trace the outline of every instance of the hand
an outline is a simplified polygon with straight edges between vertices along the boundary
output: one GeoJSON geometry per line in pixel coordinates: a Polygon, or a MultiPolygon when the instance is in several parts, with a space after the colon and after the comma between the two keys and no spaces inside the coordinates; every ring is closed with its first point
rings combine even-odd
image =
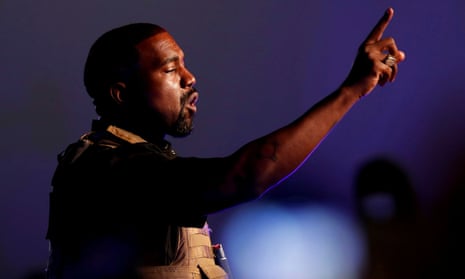
{"type": "Polygon", "coordinates": [[[359,48],[355,61],[349,74],[345,81],[343,82],[342,87],[350,88],[359,95],[360,98],[368,94],[378,85],[383,86],[388,82],[394,81],[398,72],[398,63],[402,62],[405,58],[405,53],[397,48],[395,41],[392,37],[386,38],[382,38],[384,32],[392,18],[394,13],[393,8],[388,8],[382,17],[371,31],[368,36],[359,48]],[[385,60],[390,55],[395,59],[392,64],[385,60]]]}

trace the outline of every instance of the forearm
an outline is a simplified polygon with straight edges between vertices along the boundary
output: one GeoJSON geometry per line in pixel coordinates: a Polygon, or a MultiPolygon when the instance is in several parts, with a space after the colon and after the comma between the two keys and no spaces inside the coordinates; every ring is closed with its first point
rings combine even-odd
{"type": "Polygon", "coordinates": [[[308,158],[321,142],[359,99],[371,93],[377,85],[383,86],[388,82],[393,82],[398,72],[398,64],[405,59],[405,53],[398,49],[393,38],[383,38],[383,33],[391,20],[394,12],[392,8],[388,8],[358,49],[356,57],[347,77],[340,88],[316,104],[295,121],[267,135],[252,141],[227,158],[224,179],[220,190],[221,194],[235,201],[249,200],[258,197],[294,172],[308,158]],[[388,64],[387,58],[391,59],[388,64]]]}
{"type": "Polygon", "coordinates": [[[277,184],[297,169],[309,156],[334,127],[358,100],[358,96],[348,89],[339,89],[312,107],[300,117],[291,123],[269,134],[255,140],[245,145],[232,156],[234,165],[233,169],[234,175],[230,176],[234,181],[235,187],[246,187],[254,191],[255,195],[261,195],[268,189],[277,184]]]}

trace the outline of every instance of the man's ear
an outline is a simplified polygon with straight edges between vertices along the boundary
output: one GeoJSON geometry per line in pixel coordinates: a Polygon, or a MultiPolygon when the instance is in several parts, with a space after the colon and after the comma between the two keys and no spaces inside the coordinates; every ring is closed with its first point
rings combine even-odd
{"type": "Polygon", "coordinates": [[[112,98],[117,104],[121,104],[125,102],[127,100],[126,96],[127,92],[126,88],[126,84],[122,82],[117,82],[110,87],[110,94],[112,98]]]}

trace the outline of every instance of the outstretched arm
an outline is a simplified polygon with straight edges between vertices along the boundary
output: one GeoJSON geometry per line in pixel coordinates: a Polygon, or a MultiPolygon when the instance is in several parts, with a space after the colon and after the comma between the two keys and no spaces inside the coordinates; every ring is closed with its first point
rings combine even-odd
{"type": "Polygon", "coordinates": [[[226,196],[242,193],[244,199],[251,199],[260,196],[268,189],[283,180],[296,170],[312,153],[333,128],[358,100],[370,93],[378,85],[383,86],[388,82],[393,82],[398,72],[397,64],[405,59],[405,54],[398,49],[393,38],[383,38],[384,31],[393,17],[394,10],[390,7],[374,27],[360,47],[352,67],[347,77],[335,91],[319,102],[290,124],[245,145],[229,157],[231,169],[228,173],[225,184],[221,190],[226,196]],[[388,53],[395,58],[396,62],[391,67],[385,60],[388,53]]]}

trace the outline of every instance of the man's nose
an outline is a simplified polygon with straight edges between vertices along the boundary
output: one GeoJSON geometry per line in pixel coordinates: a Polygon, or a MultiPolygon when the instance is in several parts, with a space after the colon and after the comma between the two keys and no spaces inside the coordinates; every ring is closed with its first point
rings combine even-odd
{"type": "Polygon", "coordinates": [[[183,71],[181,82],[182,87],[193,87],[196,82],[196,78],[195,77],[189,70],[185,68],[183,71]]]}

